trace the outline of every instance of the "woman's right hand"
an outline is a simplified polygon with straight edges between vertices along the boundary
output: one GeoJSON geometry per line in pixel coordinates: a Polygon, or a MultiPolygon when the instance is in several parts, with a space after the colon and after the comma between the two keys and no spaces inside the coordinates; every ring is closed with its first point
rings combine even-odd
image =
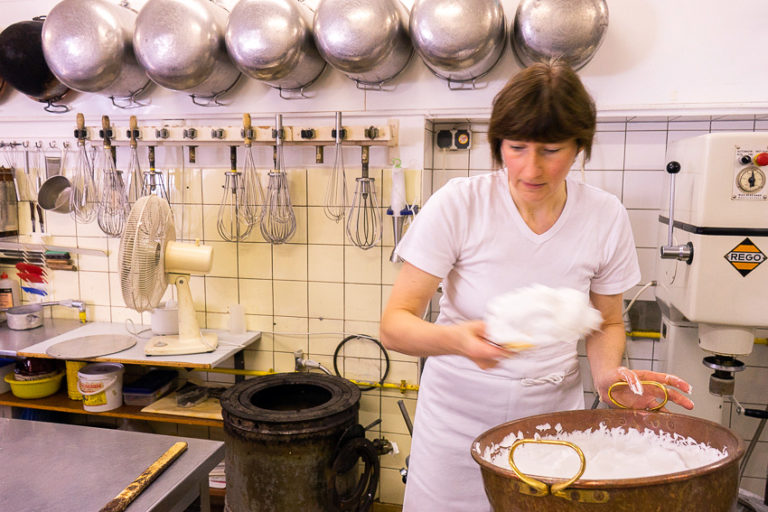
{"type": "Polygon", "coordinates": [[[466,357],[473,361],[476,365],[482,369],[487,369],[495,367],[502,360],[514,356],[515,352],[503,348],[503,347],[490,343],[486,335],[485,322],[479,321],[470,321],[452,325],[449,328],[455,337],[454,340],[456,344],[458,354],[466,357]]]}

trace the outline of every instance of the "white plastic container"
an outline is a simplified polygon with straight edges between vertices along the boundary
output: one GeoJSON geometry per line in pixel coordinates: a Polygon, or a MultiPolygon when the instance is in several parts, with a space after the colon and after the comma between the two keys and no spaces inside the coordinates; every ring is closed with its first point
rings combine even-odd
{"type": "Polygon", "coordinates": [[[78,390],[83,396],[83,409],[90,412],[102,412],[112,410],[121,406],[123,402],[122,386],[124,367],[121,363],[92,363],[85,366],[78,371],[78,390]]]}
{"type": "MultiPolygon", "coordinates": [[[[18,281],[9,278],[7,273],[3,272],[0,276],[0,309],[7,309],[21,304],[20,286],[18,281]]],[[[6,317],[4,312],[0,312],[0,322],[5,321],[6,317]]]]}

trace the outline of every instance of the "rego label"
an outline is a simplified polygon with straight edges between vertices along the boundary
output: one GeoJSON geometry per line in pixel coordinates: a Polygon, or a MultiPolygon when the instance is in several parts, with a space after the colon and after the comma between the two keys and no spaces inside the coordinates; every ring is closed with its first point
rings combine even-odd
{"type": "Polygon", "coordinates": [[[727,261],[743,276],[745,277],[758,266],[765,261],[766,256],[749,238],[745,238],[743,241],[724,256],[727,261]]]}

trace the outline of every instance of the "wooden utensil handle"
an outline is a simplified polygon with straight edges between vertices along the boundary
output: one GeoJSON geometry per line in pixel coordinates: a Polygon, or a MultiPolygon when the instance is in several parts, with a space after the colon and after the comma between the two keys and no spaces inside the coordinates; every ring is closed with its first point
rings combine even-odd
{"type": "Polygon", "coordinates": [[[125,489],[102,508],[100,512],[119,512],[124,511],[135,498],[186,450],[188,446],[186,442],[177,442],[150,466],[125,489]]]}

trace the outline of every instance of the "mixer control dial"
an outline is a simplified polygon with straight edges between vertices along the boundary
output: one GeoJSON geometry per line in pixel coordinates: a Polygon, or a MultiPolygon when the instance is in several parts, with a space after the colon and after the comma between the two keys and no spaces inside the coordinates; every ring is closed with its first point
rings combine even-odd
{"type": "Polygon", "coordinates": [[[755,155],[753,160],[756,165],[759,166],[764,166],[768,165],[768,153],[764,152],[762,152],[755,155]]]}
{"type": "MultiPolygon", "coordinates": [[[[746,193],[755,193],[762,189],[766,184],[766,175],[759,167],[753,166],[749,166],[740,171],[737,176],[737,185],[740,190],[746,193]]],[[[764,155],[768,156],[765,152],[760,154],[764,155]]]]}

